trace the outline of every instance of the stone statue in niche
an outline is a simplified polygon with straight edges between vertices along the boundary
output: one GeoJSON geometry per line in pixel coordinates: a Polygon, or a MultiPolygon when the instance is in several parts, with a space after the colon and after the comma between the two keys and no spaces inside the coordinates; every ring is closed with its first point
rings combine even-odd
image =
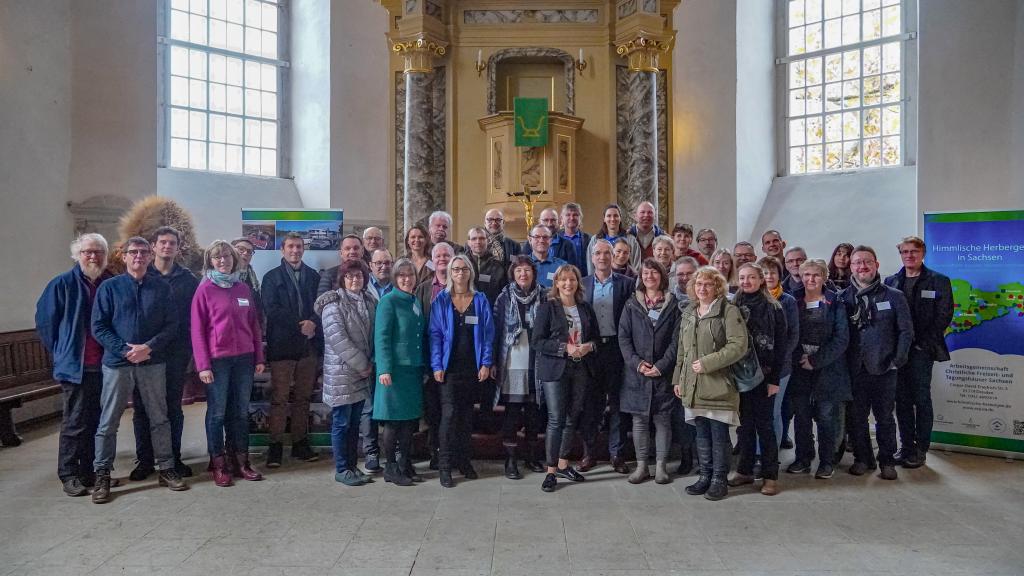
{"type": "Polygon", "coordinates": [[[492,176],[493,180],[493,186],[496,190],[502,188],[502,142],[496,139],[493,143],[493,172],[492,176]]]}
{"type": "Polygon", "coordinates": [[[563,191],[568,189],[568,174],[569,152],[569,143],[564,140],[559,141],[558,154],[558,183],[559,189],[563,191]]]}
{"type": "Polygon", "coordinates": [[[542,185],[542,176],[541,171],[543,159],[543,148],[539,147],[528,147],[522,149],[521,174],[521,182],[524,190],[536,189],[540,189],[542,185]]]}

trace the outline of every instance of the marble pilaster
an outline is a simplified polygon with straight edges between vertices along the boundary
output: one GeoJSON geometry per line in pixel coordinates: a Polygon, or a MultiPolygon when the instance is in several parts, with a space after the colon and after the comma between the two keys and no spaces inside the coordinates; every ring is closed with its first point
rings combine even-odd
{"type": "Polygon", "coordinates": [[[401,242],[407,228],[417,223],[427,225],[426,219],[432,211],[445,209],[446,169],[446,135],[445,84],[446,68],[441,66],[428,73],[421,72],[395,73],[395,122],[395,214],[397,247],[401,242]]]}
{"type": "Polygon", "coordinates": [[[616,132],[617,202],[626,214],[633,214],[637,205],[644,201],[652,202],[657,208],[659,223],[663,223],[668,216],[667,163],[667,129],[665,71],[652,72],[634,71],[620,65],[616,70],[616,132]]]}

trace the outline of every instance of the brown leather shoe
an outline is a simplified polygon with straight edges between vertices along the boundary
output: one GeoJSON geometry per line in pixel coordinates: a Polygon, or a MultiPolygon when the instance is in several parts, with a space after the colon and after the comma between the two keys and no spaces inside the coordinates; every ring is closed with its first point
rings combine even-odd
{"type": "Polygon", "coordinates": [[[582,460],[580,460],[576,468],[580,472],[586,472],[592,470],[597,464],[597,460],[589,456],[585,456],[582,460]]]}
{"type": "Polygon", "coordinates": [[[779,491],[778,488],[777,481],[770,479],[765,479],[762,486],[760,491],[762,495],[771,496],[777,495],[779,491]]]}
{"type": "Polygon", "coordinates": [[[612,467],[614,471],[620,474],[629,474],[630,472],[629,468],[624,460],[620,458],[617,458],[612,461],[612,467]]]}

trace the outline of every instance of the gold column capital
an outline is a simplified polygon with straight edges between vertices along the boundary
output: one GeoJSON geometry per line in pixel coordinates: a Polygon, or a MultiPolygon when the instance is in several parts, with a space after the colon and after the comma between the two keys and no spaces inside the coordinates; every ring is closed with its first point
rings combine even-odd
{"type": "Polygon", "coordinates": [[[433,71],[433,59],[444,57],[447,52],[447,43],[430,39],[423,36],[402,40],[392,41],[392,51],[404,58],[403,72],[407,74],[412,73],[428,73],[433,71]]]}
{"type": "Polygon", "coordinates": [[[616,53],[620,56],[628,59],[628,66],[630,71],[657,72],[659,68],[659,59],[661,55],[669,53],[672,48],[672,36],[658,38],[644,35],[639,35],[627,41],[616,45],[616,53]]]}

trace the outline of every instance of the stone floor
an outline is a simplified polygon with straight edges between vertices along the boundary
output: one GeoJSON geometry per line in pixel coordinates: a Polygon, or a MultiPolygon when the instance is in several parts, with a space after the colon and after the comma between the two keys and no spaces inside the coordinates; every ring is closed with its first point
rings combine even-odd
{"type": "MultiPolygon", "coordinates": [[[[113,501],[103,506],[64,496],[55,476],[56,423],[26,432],[22,447],[0,450],[0,575],[162,574],[343,575],[484,575],[562,576],[584,574],[615,576],[781,574],[1024,574],[1024,463],[963,454],[931,453],[927,468],[900,472],[899,482],[848,476],[845,464],[831,481],[783,475],[781,495],[766,498],[750,489],[733,489],[728,499],[717,503],[684,494],[688,479],[676,479],[671,485],[631,485],[607,467],[597,468],[583,484],[561,485],[554,495],[541,492],[539,474],[516,482],[503,478],[499,462],[479,463],[481,478],[444,491],[431,473],[426,484],[404,489],[379,481],[354,489],[333,482],[328,454],[319,463],[287,465],[260,482],[242,482],[232,488],[216,488],[206,473],[193,480],[192,490],[175,494],[149,481],[116,488],[113,501]]],[[[198,469],[204,469],[203,405],[186,407],[186,459],[198,469]]],[[[125,477],[132,466],[130,412],[124,420],[116,475],[125,477]]]]}

